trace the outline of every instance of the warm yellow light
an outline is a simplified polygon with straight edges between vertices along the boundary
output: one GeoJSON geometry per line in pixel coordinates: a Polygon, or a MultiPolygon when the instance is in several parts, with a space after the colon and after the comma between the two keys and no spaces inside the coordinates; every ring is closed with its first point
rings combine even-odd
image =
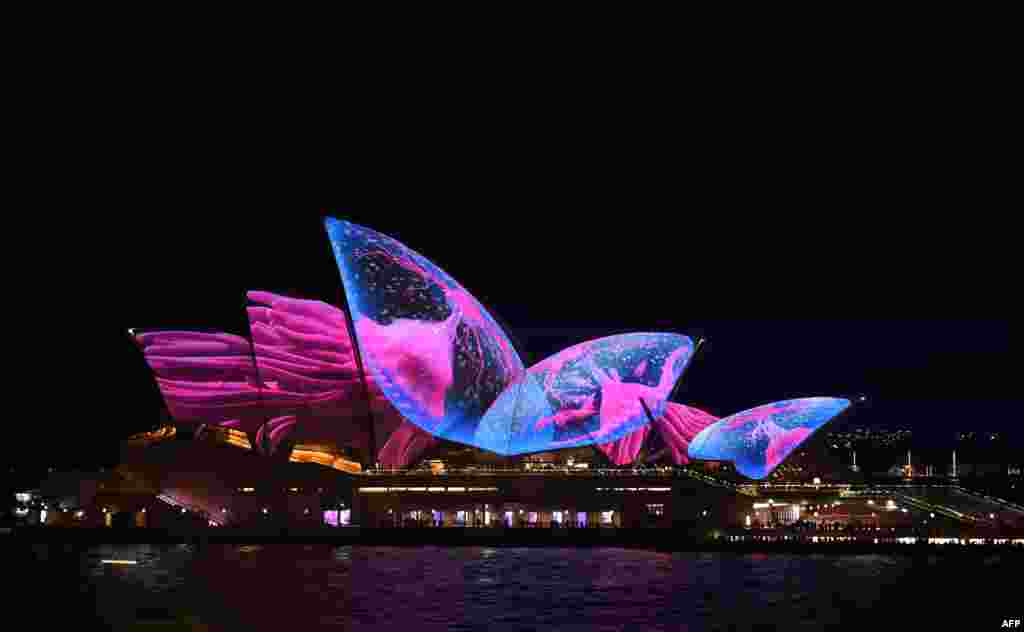
{"type": "Polygon", "coordinates": [[[292,452],[289,458],[290,462],[309,462],[316,463],[323,466],[351,473],[356,473],[361,471],[361,465],[325,451],[319,450],[296,448],[292,452]]]}

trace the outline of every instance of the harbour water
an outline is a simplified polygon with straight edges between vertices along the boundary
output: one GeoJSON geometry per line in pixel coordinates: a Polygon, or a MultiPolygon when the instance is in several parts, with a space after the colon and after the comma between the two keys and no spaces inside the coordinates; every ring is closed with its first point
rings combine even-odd
{"type": "Polygon", "coordinates": [[[1020,555],[944,556],[695,553],[665,553],[623,548],[390,547],[269,544],[265,545],[103,545],[27,544],[3,549],[14,595],[24,590],[25,598],[13,601],[44,626],[67,625],[74,629],[341,630],[558,630],[653,630],[892,629],[900,622],[914,623],[914,629],[944,629],[954,621],[974,624],[967,629],[995,629],[1003,618],[1019,617],[1020,555]]]}

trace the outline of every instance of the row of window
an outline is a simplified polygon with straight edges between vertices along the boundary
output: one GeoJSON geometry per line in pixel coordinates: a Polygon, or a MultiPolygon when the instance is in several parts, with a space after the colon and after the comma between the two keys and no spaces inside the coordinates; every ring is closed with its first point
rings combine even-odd
{"type": "MultiPolygon", "coordinates": [[[[296,487],[291,487],[284,489],[289,493],[295,494],[306,493],[324,493],[324,488],[320,487],[315,489],[315,492],[311,489],[296,487]]],[[[239,493],[249,494],[256,493],[256,487],[238,487],[236,490],[239,493]]]]}
{"type": "Polygon", "coordinates": [[[595,488],[596,491],[632,492],[668,492],[672,491],[672,487],[630,487],[628,488],[620,487],[614,488],[595,488]]]}
{"type": "Polygon", "coordinates": [[[380,493],[403,492],[467,492],[494,492],[498,491],[498,487],[397,487],[358,487],[359,493],[380,493]]]}

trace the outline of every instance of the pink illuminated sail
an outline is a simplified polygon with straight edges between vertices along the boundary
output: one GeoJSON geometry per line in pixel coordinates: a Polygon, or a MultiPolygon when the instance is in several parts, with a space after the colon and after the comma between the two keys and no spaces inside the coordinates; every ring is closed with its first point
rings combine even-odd
{"type": "Polygon", "coordinates": [[[616,465],[627,465],[636,461],[642,447],[652,433],[658,433],[669,455],[674,463],[680,465],[690,463],[686,452],[690,442],[701,430],[715,422],[717,418],[701,410],[673,402],[669,402],[663,415],[655,419],[653,425],[646,426],[613,442],[597,444],[598,448],[616,465]]]}

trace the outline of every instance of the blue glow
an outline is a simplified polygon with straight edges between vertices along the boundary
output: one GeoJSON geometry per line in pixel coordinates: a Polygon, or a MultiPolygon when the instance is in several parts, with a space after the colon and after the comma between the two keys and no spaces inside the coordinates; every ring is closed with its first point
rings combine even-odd
{"type": "Polygon", "coordinates": [[[750,409],[722,419],[702,430],[689,445],[688,456],[693,459],[733,461],[738,472],[752,479],[762,479],[766,477],[817,430],[844,411],[851,403],[846,399],[818,397],[781,401],[750,409]]]}

